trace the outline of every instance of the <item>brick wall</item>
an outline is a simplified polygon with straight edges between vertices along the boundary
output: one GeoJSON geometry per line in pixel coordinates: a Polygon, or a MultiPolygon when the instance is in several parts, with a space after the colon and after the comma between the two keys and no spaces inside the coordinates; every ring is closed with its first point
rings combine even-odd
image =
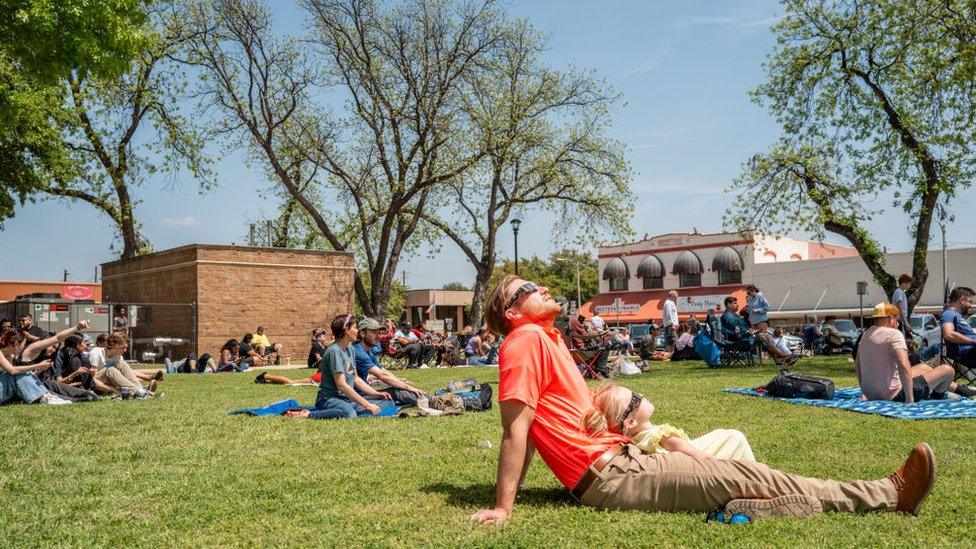
{"type": "MultiPolygon", "coordinates": [[[[189,245],[128,260],[120,260],[103,265],[103,285],[106,302],[135,302],[197,303],[197,353],[217,353],[227,338],[239,339],[262,323],[272,341],[282,343],[293,361],[304,361],[310,347],[310,333],[313,328],[324,327],[333,315],[354,310],[353,254],[342,253],[210,245],[189,245]]],[[[192,316],[188,308],[153,306],[151,324],[133,330],[133,337],[152,337],[159,336],[192,337],[192,316]]]]}

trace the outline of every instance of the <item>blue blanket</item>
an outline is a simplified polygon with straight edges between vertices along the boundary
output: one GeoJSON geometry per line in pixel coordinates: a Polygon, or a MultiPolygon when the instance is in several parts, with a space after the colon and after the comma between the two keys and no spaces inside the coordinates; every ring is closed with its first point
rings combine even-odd
{"type": "MultiPolygon", "coordinates": [[[[256,408],[248,408],[236,409],[229,412],[230,415],[244,414],[254,416],[281,415],[287,411],[292,410],[299,410],[303,409],[314,410],[314,406],[301,406],[295,399],[288,399],[276,402],[264,407],[256,408]]],[[[388,402],[379,404],[381,411],[377,414],[360,413],[359,418],[370,417],[381,417],[396,416],[400,408],[388,402]]]]}
{"type": "Polygon", "coordinates": [[[796,404],[818,407],[837,408],[861,413],[874,414],[900,419],[916,420],[929,419],[945,419],[976,418],[976,400],[971,399],[951,400],[928,400],[912,404],[908,404],[886,401],[860,401],[861,393],[858,387],[837,388],[833,400],[823,400],[796,398],[791,399],[772,397],[753,389],[743,388],[728,388],[726,392],[761,397],[796,404]]]}

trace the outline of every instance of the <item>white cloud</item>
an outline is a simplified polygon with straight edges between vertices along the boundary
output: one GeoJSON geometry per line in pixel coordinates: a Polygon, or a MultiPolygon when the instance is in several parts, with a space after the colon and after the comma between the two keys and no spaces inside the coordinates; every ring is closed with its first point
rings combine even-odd
{"type": "Polygon", "coordinates": [[[652,56],[644,61],[639,65],[622,73],[622,77],[632,77],[644,75],[655,70],[670,58],[672,58],[674,53],[672,47],[668,47],[652,56]]]}
{"type": "Polygon", "coordinates": [[[706,25],[713,26],[721,26],[741,29],[745,29],[759,27],[768,27],[780,20],[780,16],[754,17],[748,17],[740,15],[722,15],[720,16],[704,16],[687,19],[673,23],[672,27],[679,27],[702,26],[706,25]]]}
{"type": "Polygon", "coordinates": [[[199,225],[199,220],[193,216],[185,216],[183,217],[166,217],[162,218],[162,222],[166,227],[175,228],[181,228],[194,227],[199,225]]]}

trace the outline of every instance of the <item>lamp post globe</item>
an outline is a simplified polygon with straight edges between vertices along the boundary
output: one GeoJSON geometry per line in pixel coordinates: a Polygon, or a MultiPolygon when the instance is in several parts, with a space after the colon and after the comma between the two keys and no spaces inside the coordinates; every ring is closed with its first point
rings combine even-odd
{"type": "Polygon", "coordinates": [[[519,267],[518,244],[518,235],[521,219],[515,218],[510,221],[513,230],[514,238],[514,250],[515,272],[516,275],[519,275],[519,267]]]}

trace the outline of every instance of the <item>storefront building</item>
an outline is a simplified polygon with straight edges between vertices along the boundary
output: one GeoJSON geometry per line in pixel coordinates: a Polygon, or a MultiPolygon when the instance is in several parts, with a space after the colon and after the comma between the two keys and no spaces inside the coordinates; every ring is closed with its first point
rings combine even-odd
{"type": "MultiPolygon", "coordinates": [[[[864,306],[869,308],[886,298],[854,249],[777,236],[730,233],[669,233],[637,242],[598,248],[600,293],[580,310],[587,318],[597,312],[610,324],[661,322],[664,301],[669,290],[677,290],[679,318],[685,320],[694,313],[701,320],[711,307],[721,311],[725,296],[735,296],[744,305],[746,285],[756,284],[771,305],[770,318],[784,325],[801,324],[807,315],[814,314],[821,320],[827,315],[853,319],[860,314],[862,297],[856,294],[857,281],[868,282],[868,292],[863,297],[864,306]]],[[[942,309],[942,250],[931,250],[928,257],[929,277],[921,300],[916,308],[918,312],[936,312],[942,309]]],[[[976,248],[960,248],[947,251],[949,285],[974,286],[969,278],[976,270],[976,248]]],[[[911,273],[911,253],[886,254],[886,267],[896,274],[911,273]]]]}

